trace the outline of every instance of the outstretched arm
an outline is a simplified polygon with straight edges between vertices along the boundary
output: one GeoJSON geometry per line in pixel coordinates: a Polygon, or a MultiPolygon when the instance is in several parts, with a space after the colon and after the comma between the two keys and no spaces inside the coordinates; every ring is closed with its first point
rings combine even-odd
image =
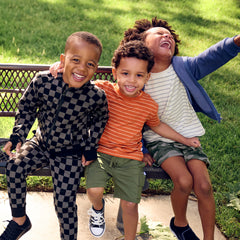
{"type": "Polygon", "coordinates": [[[157,126],[155,127],[150,127],[152,130],[163,137],[167,138],[172,140],[183,144],[189,146],[196,147],[200,147],[201,144],[200,143],[199,139],[196,137],[191,138],[187,138],[176,132],[176,131],[166,124],[162,122],[157,126]]]}
{"type": "MultiPolygon", "coordinates": [[[[225,64],[232,59],[237,56],[240,51],[240,35],[238,35],[232,38],[226,38],[212,46],[207,49],[198,55],[194,57],[183,57],[184,62],[185,66],[192,74],[195,79],[198,80],[202,79],[202,78],[216,70],[225,64]]],[[[173,62],[176,62],[173,64],[179,64],[175,61],[178,60],[179,62],[179,58],[173,58],[173,62]]]]}

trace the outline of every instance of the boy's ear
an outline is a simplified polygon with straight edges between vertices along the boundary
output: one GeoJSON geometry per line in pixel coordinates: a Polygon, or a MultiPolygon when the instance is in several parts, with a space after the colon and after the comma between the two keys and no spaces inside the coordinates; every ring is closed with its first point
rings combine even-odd
{"type": "Polygon", "coordinates": [[[115,80],[117,80],[116,68],[112,67],[112,73],[115,80]]]}
{"type": "Polygon", "coordinates": [[[147,83],[150,78],[151,74],[150,72],[149,72],[146,77],[145,81],[145,85],[147,83]]]}
{"type": "Polygon", "coordinates": [[[60,56],[60,61],[62,66],[64,66],[65,60],[65,56],[66,55],[62,54],[60,56]]]}

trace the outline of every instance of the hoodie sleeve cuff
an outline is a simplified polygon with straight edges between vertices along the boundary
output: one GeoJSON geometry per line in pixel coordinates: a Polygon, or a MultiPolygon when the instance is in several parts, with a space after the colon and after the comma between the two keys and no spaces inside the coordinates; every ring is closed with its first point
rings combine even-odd
{"type": "Polygon", "coordinates": [[[97,150],[96,149],[94,150],[85,150],[83,154],[86,160],[86,161],[90,161],[98,159],[97,158],[97,150]]]}
{"type": "Polygon", "coordinates": [[[11,135],[10,138],[11,143],[12,141],[12,145],[11,150],[14,150],[19,142],[20,142],[20,138],[16,135],[11,135]]]}

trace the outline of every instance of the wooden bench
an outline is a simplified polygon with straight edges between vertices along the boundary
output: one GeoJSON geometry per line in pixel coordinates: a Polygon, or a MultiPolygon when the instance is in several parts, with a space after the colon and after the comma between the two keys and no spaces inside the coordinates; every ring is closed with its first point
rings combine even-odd
{"type": "MultiPolygon", "coordinates": [[[[17,104],[22,95],[30,82],[34,77],[37,72],[47,70],[49,69],[50,65],[9,64],[0,64],[0,117],[14,117],[17,109],[17,104]]],[[[149,167],[145,167],[146,179],[169,179],[169,176],[160,168],[149,167]]],[[[112,69],[108,66],[100,66],[94,76],[93,80],[100,79],[105,80],[114,81],[112,74],[112,69]]],[[[7,138],[0,138],[0,174],[5,174],[5,168],[8,157],[2,150],[2,148],[8,140],[7,138]]],[[[42,176],[50,176],[50,171],[48,167],[36,171],[31,175],[42,176]]],[[[122,214],[120,206],[119,211],[117,222],[117,226],[121,232],[123,231],[122,218],[122,214]]],[[[148,186],[147,181],[145,185],[145,191],[148,186]]]]}

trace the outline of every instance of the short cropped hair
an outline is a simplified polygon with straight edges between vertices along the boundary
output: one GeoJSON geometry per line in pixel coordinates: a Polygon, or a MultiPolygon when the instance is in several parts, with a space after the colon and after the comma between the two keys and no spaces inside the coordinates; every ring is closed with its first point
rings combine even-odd
{"type": "Polygon", "coordinates": [[[79,38],[87,42],[96,46],[99,50],[100,55],[99,58],[100,58],[102,51],[102,44],[98,37],[91,33],[83,31],[79,31],[81,32],[76,32],[70,35],[67,39],[65,46],[65,53],[67,52],[70,47],[70,44],[73,38],[79,38]]]}
{"type": "Polygon", "coordinates": [[[161,19],[157,19],[157,16],[150,21],[146,19],[137,20],[133,28],[129,28],[129,29],[125,31],[123,41],[122,39],[121,43],[130,41],[135,40],[142,40],[144,41],[147,35],[146,32],[148,30],[155,27],[161,27],[165,28],[170,32],[173,37],[175,41],[175,50],[174,55],[176,55],[179,53],[178,44],[182,41],[180,41],[179,37],[168,23],[167,21],[161,19]]]}
{"type": "Polygon", "coordinates": [[[121,44],[119,46],[115,51],[112,60],[112,67],[117,68],[120,64],[121,59],[125,57],[134,57],[138,59],[148,61],[148,64],[147,71],[150,72],[154,64],[154,57],[152,53],[145,45],[143,41],[134,40],[136,41],[132,41],[121,44]]]}

